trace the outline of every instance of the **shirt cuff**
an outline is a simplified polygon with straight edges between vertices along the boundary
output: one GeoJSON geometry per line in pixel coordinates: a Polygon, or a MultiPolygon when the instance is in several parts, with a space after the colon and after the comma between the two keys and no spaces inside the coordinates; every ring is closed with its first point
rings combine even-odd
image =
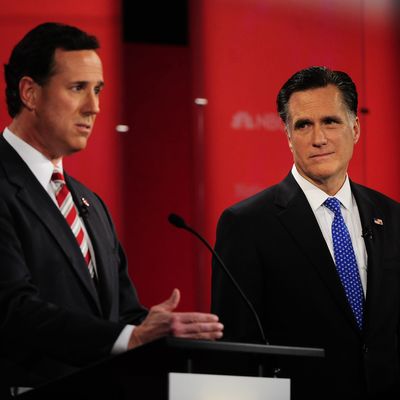
{"type": "Polygon", "coordinates": [[[127,351],[130,337],[135,327],[134,325],[126,325],[121,332],[114,344],[111,350],[111,354],[114,355],[120,354],[127,351]]]}

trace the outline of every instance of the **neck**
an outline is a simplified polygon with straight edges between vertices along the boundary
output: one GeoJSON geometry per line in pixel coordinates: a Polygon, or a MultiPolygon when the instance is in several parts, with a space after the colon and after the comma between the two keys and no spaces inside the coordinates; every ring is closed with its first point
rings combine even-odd
{"type": "Polygon", "coordinates": [[[296,168],[298,172],[302,177],[321,190],[330,196],[334,196],[341,189],[345,182],[347,175],[346,171],[342,176],[328,179],[324,179],[313,177],[306,176],[302,171],[296,168]]]}
{"type": "Polygon", "coordinates": [[[326,182],[310,181],[316,186],[330,196],[334,196],[342,187],[345,181],[346,177],[344,175],[343,179],[337,180],[334,182],[326,182]]]}
{"type": "Polygon", "coordinates": [[[60,161],[62,160],[62,156],[54,156],[49,153],[44,145],[43,145],[36,139],[39,135],[34,134],[35,128],[33,124],[32,125],[22,113],[14,118],[8,128],[13,134],[34,148],[42,154],[52,162],[55,166],[59,165],[60,161]]]}

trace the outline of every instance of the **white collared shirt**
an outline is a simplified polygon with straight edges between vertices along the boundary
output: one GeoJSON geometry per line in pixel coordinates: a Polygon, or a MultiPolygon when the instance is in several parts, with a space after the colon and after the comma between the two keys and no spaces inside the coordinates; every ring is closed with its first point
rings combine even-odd
{"type": "MultiPolygon", "coordinates": [[[[362,230],[361,221],[357,204],[351,190],[350,184],[347,174],[346,179],[341,189],[334,195],[340,202],[342,215],[350,234],[356,258],[364,293],[366,297],[367,279],[367,254],[365,244],[362,235],[362,230]]],[[[294,164],[291,171],[294,178],[304,193],[316,218],[324,238],[330,251],[333,260],[335,260],[334,256],[332,235],[331,232],[331,227],[334,217],[334,213],[326,207],[323,204],[328,197],[332,197],[314,185],[299,174],[294,164]]]]}

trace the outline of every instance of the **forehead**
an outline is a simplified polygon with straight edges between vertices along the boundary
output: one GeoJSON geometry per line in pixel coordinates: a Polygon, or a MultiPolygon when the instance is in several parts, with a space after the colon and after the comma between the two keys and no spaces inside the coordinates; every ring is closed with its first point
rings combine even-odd
{"type": "Polygon", "coordinates": [[[97,82],[103,80],[102,64],[99,55],[93,50],[66,51],[61,49],[56,49],[54,56],[54,66],[55,72],[53,76],[59,76],[76,81],[89,81],[97,82]]]}
{"type": "Polygon", "coordinates": [[[325,87],[306,90],[293,93],[290,98],[288,104],[288,112],[290,120],[295,120],[301,118],[318,118],[322,116],[341,114],[346,112],[346,108],[342,99],[342,95],[339,89],[333,85],[329,85],[325,87]]]}

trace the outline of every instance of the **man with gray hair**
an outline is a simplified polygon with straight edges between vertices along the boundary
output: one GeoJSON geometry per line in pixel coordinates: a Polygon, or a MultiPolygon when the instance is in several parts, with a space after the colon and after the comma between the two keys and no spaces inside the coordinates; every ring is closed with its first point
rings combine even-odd
{"type": "MultiPolygon", "coordinates": [[[[292,399],[399,399],[400,361],[399,336],[400,316],[400,205],[382,194],[350,181],[347,171],[354,147],[360,138],[360,124],[357,115],[357,90],[352,80],[346,73],[322,67],[310,67],[294,74],[282,87],[277,98],[278,112],[285,126],[289,148],[293,155],[294,164],[288,176],[281,182],[225,210],[220,219],[217,230],[216,249],[256,309],[270,344],[325,348],[326,356],[323,362],[300,365],[288,362],[282,367],[282,376],[292,377],[292,399]]],[[[223,273],[216,266],[213,270],[212,295],[212,311],[217,313],[225,327],[224,340],[259,342],[260,335],[253,317],[223,273]]]]}

